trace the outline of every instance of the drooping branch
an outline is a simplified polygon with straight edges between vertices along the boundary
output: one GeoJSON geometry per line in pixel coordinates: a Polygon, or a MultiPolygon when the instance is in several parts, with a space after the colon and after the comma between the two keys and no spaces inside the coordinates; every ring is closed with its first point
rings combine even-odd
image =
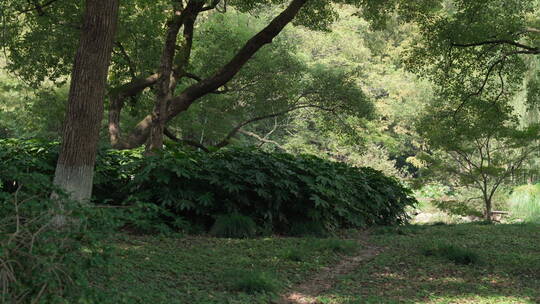
{"type": "MultiPolygon", "coordinates": [[[[215,91],[232,79],[256,52],[265,45],[269,43],[282,31],[285,26],[291,22],[308,0],[292,0],[288,7],[280,14],[271,21],[268,25],[249,40],[237,53],[231,60],[213,75],[197,83],[190,86],[177,96],[171,99],[169,103],[168,110],[167,121],[169,121],[190,107],[193,102],[205,95],[215,91]]],[[[149,135],[152,124],[152,118],[149,114],[135,127],[128,139],[128,143],[124,148],[133,148],[142,145],[146,140],[149,135]]]]}
{"type": "Polygon", "coordinates": [[[255,133],[247,131],[241,129],[240,128],[239,133],[256,138],[258,140],[262,143],[269,143],[274,145],[279,149],[283,151],[285,151],[285,148],[277,142],[272,140],[270,140],[255,133]]]}
{"type": "Polygon", "coordinates": [[[215,145],[218,148],[222,148],[230,143],[230,139],[234,137],[242,128],[249,124],[259,121],[280,116],[299,109],[308,108],[317,108],[328,112],[332,112],[336,109],[330,108],[326,108],[318,105],[310,104],[305,104],[303,105],[298,105],[282,111],[266,115],[255,117],[242,122],[236,125],[225,137],[222,141],[215,145]]]}
{"type": "Polygon", "coordinates": [[[534,52],[534,54],[540,54],[540,48],[536,47],[529,46],[512,40],[500,39],[502,40],[489,40],[471,43],[452,43],[452,46],[457,47],[473,47],[487,45],[510,45],[532,52],[534,52]]]}
{"type": "Polygon", "coordinates": [[[539,34],[540,34],[540,29],[531,27],[526,27],[524,30],[524,32],[539,34]]]}
{"type": "Polygon", "coordinates": [[[167,128],[164,128],[164,133],[167,137],[176,142],[185,144],[200,149],[205,152],[208,153],[211,151],[208,148],[201,144],[193,140],[181,139],[176,136],[167,128]]]}
{"type": "Polygon", "coordinates": [[[33,11],[36,11],[39,16],[44,16],[45,14],[44,8],[53,4],[59,0],[50,0],[42,4],[39,3],[39,1],[32,1],[31,5],[34,7],[19,11],[20,14],[25,13],[33,11]]]}

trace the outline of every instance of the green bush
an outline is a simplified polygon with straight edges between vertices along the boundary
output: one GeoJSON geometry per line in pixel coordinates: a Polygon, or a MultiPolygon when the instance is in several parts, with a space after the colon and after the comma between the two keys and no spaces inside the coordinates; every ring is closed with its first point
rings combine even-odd
{"type": "Polygon", "coordinates": [[[442,257],[447,259],[457,264],[467,265],[472,264],[477,264],[480,260],[479,255],[473,250],[451,244],[435,243],[427,244],[421,247],[421,252],[426,256],[433,256],[442,257]]]}
{"type": "Polygon", "coordinates": [[[250,294],[257,293],[275,293],[279,289],[279,285],[276,279],[271,275],[265,272],[257,271],[247,271],[243,269],[229,272],[226,277],[229,283],[230,289],[234,291],[240,291],[245,292],[250,294]]]}
{"type": "MultiPolygon", "coordinates": [[[[100,209],[91,208],[68,200],[65,196],[60,194],[57,200],[52,200],[48,197],[53,189],[46,183],[41,182],[44,178],[34,173],[23,177],[16,191],[12,193],[0,191],[0,288],[3,292],[0,301],[4,303],[73,303],[81,301],[103,302],[99,295],[89,286],[87,274],[96,265],[106,265],[110,250],[99,241],[110,229],[112,222],[100,209]],[[58,208],[58,201],[62,201],[62,209],[58,208]],[[61,227],[54,223],[59,222],[65,222],[61,227]],[[91,228],[101,227],[93,231],[91,228]],[[28,181],[29,187],[25,186],[28,181]]],[[[3,173],[0,169],[0,176],[4,177],[3,173]]]]}
{"type": "MultiPolygon", "coordinates": [[[[402,186],[397,180],[370,168],[359,168],[307,155],[296,156],[284,153],[269,153],[257,150],[235,149],[225,149],[209,154],[170,148],[155,156],[142,158],[140,150],[128,151],[114,151],[100,150],[97,158],[93,198],[98,204],[129,205],[124,216],[137,229],[150,231],[187,230],[186,219],[191,227],[199,227],[207,231],[213,226],[216,215],[238,213],[250,217],[258,227],[265,227],[266,232],[292,234],[322,234],[341,228],[355,228],[373,225],[389,225],[405,223],[408,219],[405,208],[416,203],[411,191],[402,186]]],[[[40,172],[48,182],[52,177],[58,152],[58,144],[18,140],[0,140],[0,159],[12,173],[0,177],[1,189],[13,194],[18,183],[18,174],[25,172],[40,172]]]]}
{"type": "MultiPolygon", "coordinates": [[[[59,150],[59,143],[38,140],[2,139],[0,142],[0,163],[2,163],[2,176],[0,176],[0,190],[10,193],[14,193],[19,186],[19,182],[23,176],[31,173],[40,174],[42,182],[51,182],[53,177],[58,156],[59,150]]],[[[122,151],[99,149],[97,158],[94,177],[93,192],[93,200],[99,203],[106,202],[113,204],[121,204],[127,197],[128,186],[133,176],[133,172],[135,168],[132,163],[142,158],[141,150],[134,150],[122,151]]]]}
{"type": "Polygon", "coordinates": [[[533,185],[523,185],[515,188],[512,193],[509,199],[509,204],[510,210],[513,216],[523,219],[526,222],[540,223],[540,184],[533,185]]]}
{"type": "Polygon", "coordinates": [[[215,222],[210,231],[211,235],[218,237],[233,238],[247,238],[255,236],[257,231],[257,227],[255,223],[251,218],[237,213],[231,214],[218,216],[215,222]]]}
{"type": "Polygon", "coordinates": [[[254,220],[258,226],[270,226],[276,233],[291,233],[292,223],[304,223],[317,222],[326,232],[341,228],[354,228],[377,224],[386,225],[405,223],[407,219],[405,208],[416,203],[409,190],[403,187],[398,181],[370,168],[357,168],[307,155],[295,156],[283,153],[270,153],[254,150],[231,149],[209,154],[177,150],[165,151],[159,155],[140,160],[132,184],[130,201],[153,202],[175,214],[189,219],[193,222],[210,228],[215,214],[227,214],[236,212],[248,216],[254,220]]]}
{"type": "Polygon", "coordinates": [[[309,222],[297,222],[291,223],[289,234],[293,236],[307,237],[305,236],[313,237],[327,237],[328,233],[325,228],[322,224],[318,222],[311,221],[309,222]]]}

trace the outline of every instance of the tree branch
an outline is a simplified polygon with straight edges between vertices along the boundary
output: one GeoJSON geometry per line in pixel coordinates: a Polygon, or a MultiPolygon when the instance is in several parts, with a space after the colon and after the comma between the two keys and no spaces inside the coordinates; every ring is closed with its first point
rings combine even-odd
{"type": "Polygon", "coordinates": [[[192,146],[200,149],[207,153],[211,152],[210,151],[210,150],[203,145],[195,141],[191,140],[184,139],[180,139],[173,134],[168,128],[164,128],[164,135],[168,137],[172,140],[176,142],[192,146]]]}
{"type": "Polygon", "coordinates": [[[32,1],[34,6],[35,7],[24,10],[19,11],[21,14],[33,11],[36,11],[39,16],[44,16],[45,14],[44,8],[51,5],[59,0],[50,0],[46,2],[42,4],[41,4],[37,1],[32,1]]]}
{"type": "Polygon", "coordinates": [[[240,123],[230,131],[222,141],[215,145],[218,148],[222,148],[230,143],[230,139],[236,135],[241,129],[243,127],[251,123],[266,119],[275,117],[283,115],[292,111],[304,108],[316,108],[331,112],[335,109],[325,108],[321,106],[307,104],[305,105],[300,105],[278,112],[266,115],[255,117],[240,123]]]}
{"type": "Polygon", "coordinates": [[[115,42],[115,44],[118,48],[120,50],[120,54],[126,61],[130,75],[134,80],[136,77],[136,70],[134,65],[130,57],[123,46],[120,42],[115,42]]]}
{"type": "Polygon", "coordinates": [[[259,136],[258,134],[240,129],[238,132],[245,135],[253,137],[260,141],[262,143],[270,143],[274,145],[278,148],[283,151],[285,151],[285,148],[275,141],[267,139],[267,138],[259,136]]]}
{"type": "Polygon", "coordinates": [[[510,45],[530,51],[537,52],[535,53],[540,53],[540,49],[536,47],[529,46],[521,43],[516,42],[512,40],[500,39],[502,40],[488,40],[479,42],[471,43],[463,43],[465,44],[457,43],[452,43],[451,45],[455,47],[472,47],[488,45],[501,45],[503,44],[510,45]]]}
{"type": "MultiPolygon", "coordinates": [[[[308,0],[292,0],[288,7],[282,13],[277,16],[263,29],[249,40],[237,53],[231,60],[213,75],[199,82],[188,87],[180,94],[170,100],[167,119],[169,121],[182,112],[188,109],[192,103],[201,97],[211,92],[215,91],[232,79],[256,52],[265,45],[272,42],[273,38],[277,36],[282,31],[285,26],[291,22],[308,0]]],[[[152,118],[149,114],[137,125],[129,137],[127,147],[136,147],[142,145],[148,137],[152,124],[152,118]]]]}
{"type": "MultiPolygon", "coordinates": [[[[217,5],[222,1],[220,0],[213,0],[211,4],[200,9],[200,12],[202,12],[214,9],[218,6],[217,5]]],[[[225,4],[226,6],[226,2],[225,0],[225,4]]]]}

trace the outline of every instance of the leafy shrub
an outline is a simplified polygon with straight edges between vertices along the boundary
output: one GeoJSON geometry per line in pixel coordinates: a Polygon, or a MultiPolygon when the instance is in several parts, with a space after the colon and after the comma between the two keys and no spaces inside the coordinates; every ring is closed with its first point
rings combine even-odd
{"type": "MultiPolygon", "coordinates": [[[[113,151],[99,150],[92,198],[98,203],[119,204],[134,206],[126,211],[126,217],[133,225],[148,231],[187,230],[185,220],[189,220],[190,226],[209,230],[214,223],[216,215],[238,213],[252,218],[258,227],[265,227],[265,232],[307,234],[333,231],[339,228],[355,228],[373,225],[388,225],[405,223],[408,219],[405,208],[416,203],[411,193],[396,180],[370,168],[359,168],[307,155],[296,156],[284,153],[269,153],[257,150],[235,149],[225,149],[211,154],[180,150],[171,148],[155,156],[142,158],[140,150],[128,151],[113,151]]],[[[0,159],[9,169],[8,179],[0,179],[2,189],[7,192],[14,193],[20,172],[39,172],[46,181],[52,179],[58,151],[58,144],[16,140],[0,140],[0,159]]]]}
{"type": "Polygon", "coordinates": [[[471,206],[469,201],[458,200],[454,199],[449,199],[445,200],[434,200],[433,203],[438,209],[452,215],[481,217],[483,216],[482,212],[478,211],[474,206],[471,206]]]}
{"type": "Polygon", "coordinates": [[[426,256],[432,256],[443,257],[457,264],[461,264],[465,265],[474,264],[478,263],[480,259],[478,254],[473,250],[461,247],[452,244],[434,243],[429,244],[425,245],[421,248],[422,253],[426,256]]]}
{"type": "MultiPolygon", "coordinates": [[[[11,193],[15,192],[19,185],[19,180],[25,175],[32,173],[39,174],[43,182],[52,181],[59,152],[59,142],[48,142],[35,139],[30,140],[10,139],[4,139],[0,141],[0,162],[2,166],[3,175],[0,179],[0,190],[11,193]]],[[[142,158],[141,150],[134,150],[122,151],[99,149],[94,175],[93,194],[94,201],[121,204],[128,196],[127,188],[133,176],[133,172],[134,168],[131,164],[142,158]]],[[[38,178],[37,175],[33,178],[38,178]]]]}
{"type": "Polygon", "coordinates": [[[273,293],[277,291],[279,287],[276,279],[268,273],[259,271],[247,271],[242,269],[233,271],[227,274],[227,278],[229,282],[230,289],[236,291],[240,291],[252,294],[255,293],[273,293]]]}
{"type": "Polygon", "coordinates": [[[304,237],[308,236],[313,237],[325,237],[329,235],[325,228],[322,224],[318,222],[311,221],[309,222],[297,222],[291,223],[291,227],[289,233],[290,235],[295,236],[300,236],[304,237]]]}
{"type": "Polygon", "coordinates": [[[210,231],[213,236],[231,238],[247,238],[255,236],[257,229],[255,222],[251,218],[237,213],[231,214],[218,216],[215,222],[210,231]]]}
{"type": "Polygon", "coordinates": [[[254,150],[232,149],[209,154],[177,150],[164,151],[162,154],[139,161],[131,186],[132,200],[149,202],[154,202],[175,214],[189,219],[195,223],[210,227],[216,214],[240,213],[250,217],[260,226],[269,224],[275,232],[289,233],[293,223],[303,223],[318,222],[326,232],[337,228],[360,227],[376,224],[384,225],[404,223],[407,219],[404,208],[416,203],[409,190],[403,187],[398,181],[370,168],[357,168],[307,155],[295,156],[283,153],[270,153],[254,150]]]}
{"type": "MultiPolygon", "coordinates": [[[[49,196],[53,188],[44,180],[48,179],[35,173],[30,173],[25,176],[20,175],[17,190],[13,193],[0,191],[0,286],[2,290],[1,303],[74,303],[80,301],[92,301],[103,302],[88,284],[87,272],[96,265],[107,263],[108,248],[101,246],[100,238],[104,236],[113,221],[99,210],[70,201],[63,195],[59,194],[58,200],[51,200],[49,196]],[[66,221],[62,227],[55,225],[60,217],[66,221]],[[58,201],[62,200],[62,208],[58,209],[58,201]],[[90,227],[101,227],[101,230],[91,230],[90,227]]],[[[0,177],[5,178],[4,171],[0,169],[0,177]]],[[[56,188],[55,193],[61,193],[56,188]]]]}
{"type": "MultiPolygon", "coordinates": [[[[15,193],[20,186],[22,182],[31,178],[33,183],[46,184],[52,180],[58,155],[58,143],[49,143],[36,140],[24,140],[6,139],[0,141],[0,162],[2,166],[0,169],[0,191],[8,193],[15,193]]],[[[31,184],[27,182],[27,187],[31,184]]]]}
{"type": "Polygon", "coordinates": [[[510,206],[510,210],[513,216],[523,219],[526,222],[533,222],[540,223],[540,184],[536,184],[534,185],[523,185],[515,188],[512,193],[509,200],[510,206]]]}

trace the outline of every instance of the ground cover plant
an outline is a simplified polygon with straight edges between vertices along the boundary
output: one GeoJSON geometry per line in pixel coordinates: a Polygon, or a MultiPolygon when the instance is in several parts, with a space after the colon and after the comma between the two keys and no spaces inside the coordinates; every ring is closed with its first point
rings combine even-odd
{"type": "MultiPolygon", "coordinates": [[[[0,171],[0,303],[7,303],[98,303],[104,300],[88,283],[88,273],[93,267],[107,265],[112,252],[103,241],[115,227],[114,220],[101,210],[69,199],[61,190],[51,185],[49,176],[30,170],[24,172],[5,162],[0,171]],[[58,208],[61,200],[63,208],[58,208]],[[55,198],[50,197],[54,191],[55,198]]],[[[27,168],[38,169],[48,169],[41,158],[26,159],[27,154],[14,155],[11,165],[21,161],[35,160],[25,164],[27,168]]],[[[44,152],[37,149],[30,149],[37,154],[44,152]]]]}
{"type": "Polygon", "coordinates": [[[105,268],[96,268],[94,275],[94,286],[120,303],[209,303],[267,303],[292,286],[339,261],[343,256],[356,254],[362,247],[354,242],[335,239],[285,238],[229,239],[223,238],[190,237],[120,236],[114,243],[119,252],[119,258],[115,264],[110,267],[110,280],[102,280],[105,268]],[[296,257],[290,257],[293,250],[296,257]]]}
{"type": "Polygon", "coordinates": [[[374,259],[341,278],[335,287],[319,297],[321,303],[333,304],[374,303],[486,303],[494,304],[513,303],[531,304],[540,301],[540,242],[540,226],[531,224],[497,225],[459,224],[455,225],[422,225],[390,229],[375,230],[370,241],[382,247],[386,250],[374,259]]]}

